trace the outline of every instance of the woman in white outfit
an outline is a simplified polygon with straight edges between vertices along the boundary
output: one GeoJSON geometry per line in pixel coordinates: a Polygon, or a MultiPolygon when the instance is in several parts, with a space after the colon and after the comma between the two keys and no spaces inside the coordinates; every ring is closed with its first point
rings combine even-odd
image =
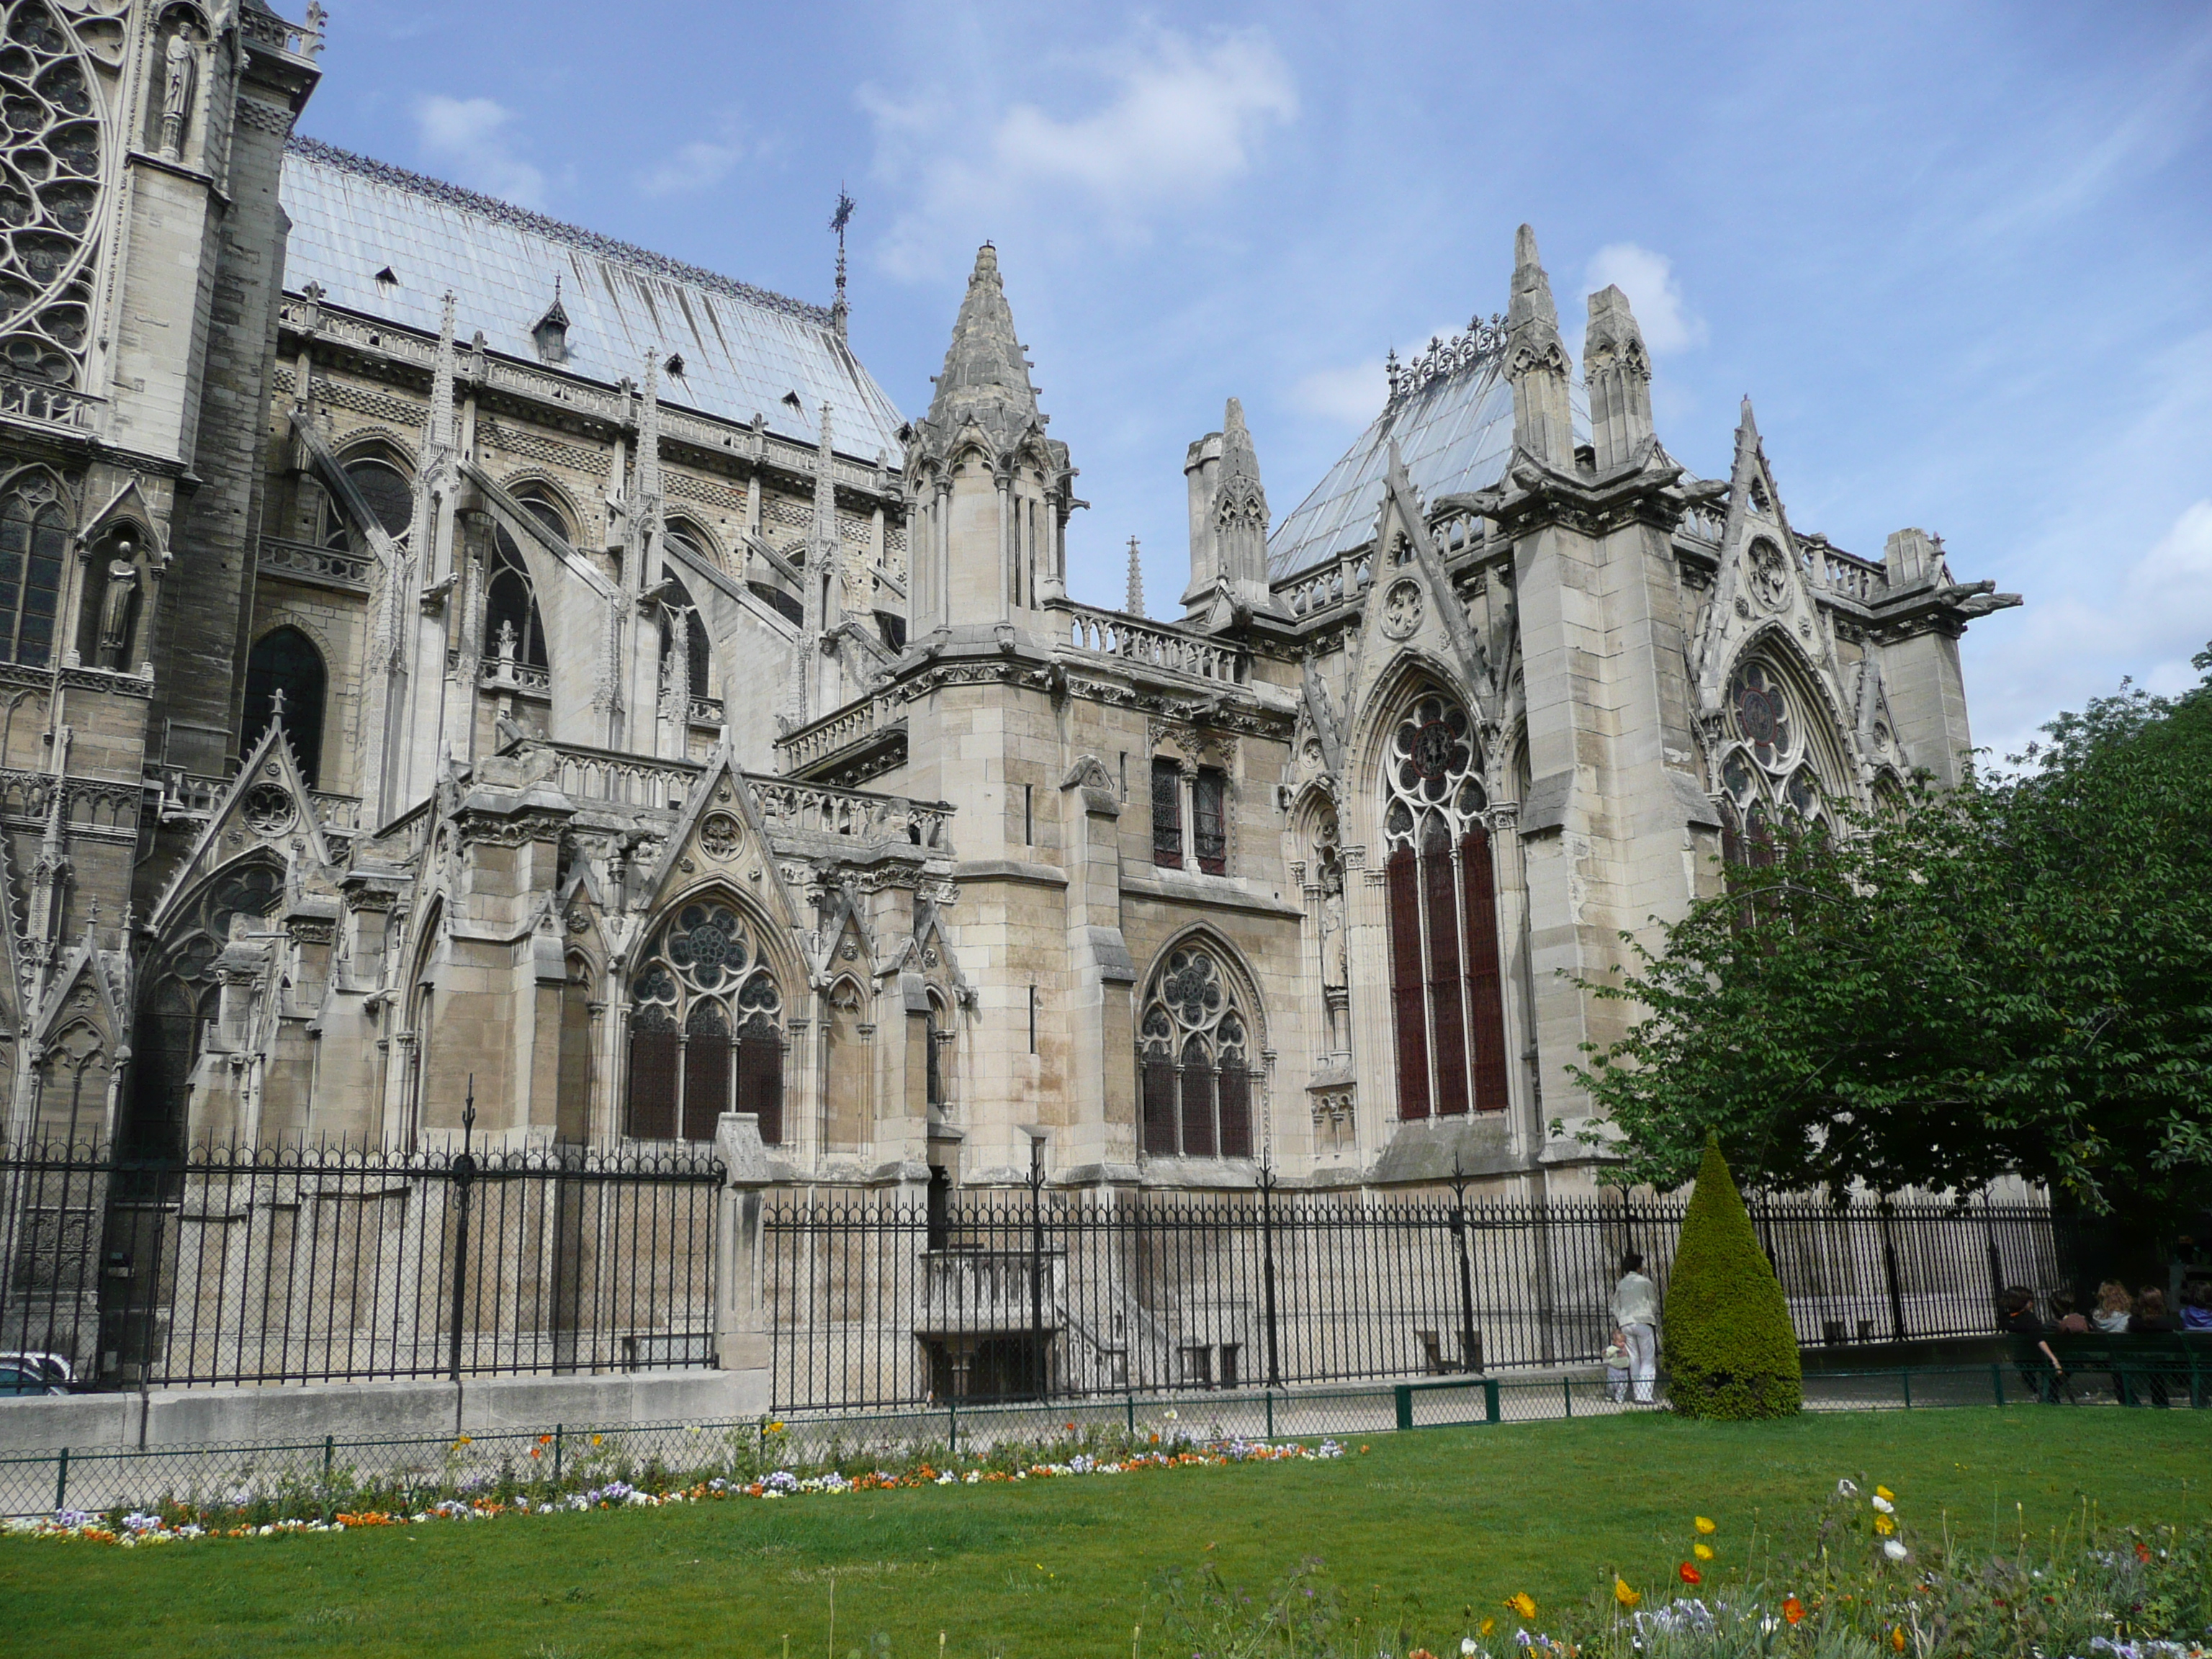
{"type": "Polygon", "coordinates": [[[1656,1285],[1643,1273],[1644,1257],[1632,1250],[1622,1257],[1622,1274],[1613,1292],[1610,1307],[1613,1321],[1626,1337],[1631,1357],[1637,1403],[1653,1403],[1659,1300],[1656,1285]]]}

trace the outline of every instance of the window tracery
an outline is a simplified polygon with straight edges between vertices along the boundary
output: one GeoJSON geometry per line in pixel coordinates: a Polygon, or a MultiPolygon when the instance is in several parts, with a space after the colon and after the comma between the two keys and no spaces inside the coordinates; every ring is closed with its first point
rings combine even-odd
{"type": "Polygon", "coordinates": [[[542,669],[549,665],[544,629],[533,586],[518,546],[504,526],[496,526],[484,608],[483,653],[488,659],[498,660],[511,648],[515,663],[542,669]]]}
{"type": "Polygon", "coordinates": [[[1764,867],[1779,857],[1775,832],[1781,818],[1809,823],[1823,822],[1830,790],[1824,784],[1808,751],[1809,730],[1799,715],[1800,699],[1772,664],[1755,659],[1741,665],[1729,683],[1728,706],[1729,745],[1719,765],[1723,853],[1726,865],[1764,867]]]}
{"type": "Polygon", "coordinates": [[[1494,881],[1476,734],[1464,706],[1438,691],[1422,694],[1392,729],[1384,766],[1384,832],[1400,1115],[1407,1119],[1504,1109],[1509,1103],[1494,881]]]}
{"type": "Polygon", "coordinates": [[[1225,971],[1210,947],[1194,943],[1170,951],[1146,998],[1139,1038],[1143,1150],[1153,1156],[1250,1157],[1253,1150],[1248,1018],[1225,971]]]}
{"type": "Polygon", "coordinates": [[[706,898],[685,903],[662,927],[632,981],[628,1133],[637,1139],[705,1140],[713,1139],[716,1118],[726,1110],[757,1113],[763,1142],[780,1142],[783,1045],[781,991],[750,926],[729,903],[706,898]]]}
{"type": "MultiPolygon", "coordinates": [[[[344,473],[380,527],[394,542],[404,542],[411,529],[414,506],[413,486],[404,472],[389,462],[375,457],[363,457],[345,462],[344,473]]],[[[326,502],[323,545],[341,551],[349,547],[347,519],[334,500],[326,502]]]]}
{"type": "Polygon", "coordinates": [[[285,736],[307,787],[318,787],[327,690],[327,673],[319,651],[301,629],[288,625],[273,629],[257,641],[249,653],[240,753],[248,756],[270,726],[281,719],[285,736]]]}
{"type": "Polygon", "coordinates": [[[74,386],[79,379],[90,330],[91,264],[99,203],[102,142],[88,68],[69,29],[41,0],[19,0],[10,9],[0,49],[0,123],[7,130],[0,154],[0,362],[15,376],[58,386],[74,386]]]}

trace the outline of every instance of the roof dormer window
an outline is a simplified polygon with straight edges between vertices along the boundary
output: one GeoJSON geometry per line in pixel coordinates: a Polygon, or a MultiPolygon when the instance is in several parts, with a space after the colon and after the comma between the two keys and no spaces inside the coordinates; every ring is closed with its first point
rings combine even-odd
{"type": "Polygon", "coordinates": [[[386,297],[401,284],[393,267],[387,265],[378,270],[374,279],[377,286],[380,297],[386,297]]]}
{"type": "Polygon", "coordinates": [[[566,362],[569,356],[565,336],[570,321],[561,301],[561,279],[556,276],[556,293],[551,305],[532,328],[532,335],[541,362],[556,365],[566,362]]]}
{"type": "Polygon", "coordinates": [[[686,371],[684,361],[680,354],[672,354],[664,363],[664,370],[670,377],[679,379],[684,376],[686,371]]]}

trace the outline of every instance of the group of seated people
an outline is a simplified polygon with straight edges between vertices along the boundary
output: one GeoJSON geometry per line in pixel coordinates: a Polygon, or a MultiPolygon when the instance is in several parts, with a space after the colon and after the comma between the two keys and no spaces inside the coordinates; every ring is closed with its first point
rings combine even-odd
{"type": "MultiPolygon", "coordinates": [[[[2212,1334],[2212,1278],[2191,1277],[2181,1286],[2179,1316],[2169,1312],[2165,1291],[2149,1285],[2133,1294],[2118,1280],[2108,1279],[2100,1284],[2094,1309],[2085,1316],[2070,1291],[2058,1291],[2050,1297],[2051,1319],[2048,1326],[2038,1316],[2033,1292],[2018,1285],[2007,1290],[1999,1297],[2000,1328],[2021,1340],[2030,1357],[2039,1352],[2050,1369],[2031,1368],[2024,1358],[2022,1374],[2041,1399],[2055,1401],[2063,1395],[2069,1373],[2046,1338],[2050,1335],[2163,1336],[2200,1332],[2212,1334]]],[[[2124,1376],[2115,1371],[2115,1391],[2124,1403],[2148,1403],[2162,1407],[2169,1403],[2163,1373],[2154,1366],[2145,1372],[2142,1385],[2131,1386],[2124,1376]]]]}

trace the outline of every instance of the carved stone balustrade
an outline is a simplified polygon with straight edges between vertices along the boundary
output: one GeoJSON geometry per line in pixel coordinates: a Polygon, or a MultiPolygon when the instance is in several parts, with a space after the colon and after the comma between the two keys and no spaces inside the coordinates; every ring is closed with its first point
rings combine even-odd
{"type": "Polygon", "coordinates": [[[1339,605],[1364,592],[1372,581],[1372,550],[1364,550],[1334,561],[1299,575],[1280,591],[1290,615],[1301,619],[1339,605]]]}
{"type": "Polygon", "coordinates": [[[950,831],[952,809],[947,805],[915,803],[903,799],[749,774],[766,826],[774,833],[848,838],[861,845],[889,843],[918,848],[929,854],[948,856],[951,851],[950,831]]]}
{"type": "Polygon", "coordinates": [[[39,380],[0,374],[0,416],[32,421],[89,433],[96,428],[106,400],[39,380]]]}
{"type": "Polygon", "coordinates": [[[1073,649],[1120,658],[1125,661],[1223,684],[1241,684],[1249,682],[1249,656],[1237,647],[1153,624],[1119,613],[1066,603],[1051,608],[1063,617],[1073,649]]]}
{"type": "Polygon", "coordinates": [[[361,593],[368,592],[376,564],[374,556],[270,537],[262,537],[258,545],[258,568],[262,573],[307,584],[361,593]]]}
{"type": "Polygon", "coordinates": [[[775,744],[779,769],[787,776],[833,777],[844,784],[861,781],[899,764],[905,758],[907,725],[903,703],[890,696],[876,696],[850,704],[780,737],[775,744]]]}

